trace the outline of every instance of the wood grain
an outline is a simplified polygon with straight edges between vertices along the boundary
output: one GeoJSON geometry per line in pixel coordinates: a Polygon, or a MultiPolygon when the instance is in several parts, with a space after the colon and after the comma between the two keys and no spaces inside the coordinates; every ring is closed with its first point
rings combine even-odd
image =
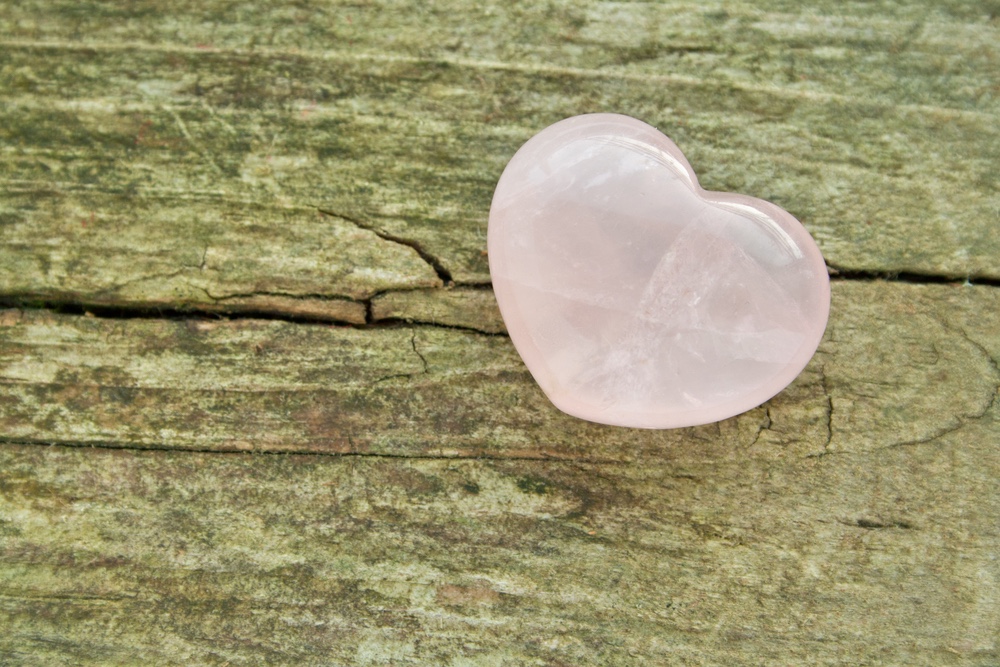
{"type": "Polygon", "coordinates": [[[24,446],[0,447],[0,623],[0,652],[8,663],[143,664],[578,664],[823,664],[992,665],[1000,658],[997,549],[998,414],[994,408],[984,418],[926,445],[814,457],[757,458],[730,444],[695,442],[626,464],[509,460],[444,460],[119,450],[24,446]]]}
{"type": "Polygon", "coordinates": [[[945,665],[991,667],[1000,662],[1000,406],[1000,314],[998,22],[997,2],[811,3],[557,1],[542,3],[360,1],[269,3],[29,0],[0,8],[0,664],[435,665],[945,665]],[[681,145],[705,186],[774,200],[800,218],[817,239],[834,275],[831,322],[817,355],[796,382],[759,408],[717,424],[668,432],[613,428],[577,421],[555,410],[534,384],[507,338],[490,288],[485,233],[492,188],[509,157],[530,135],[562,117],[593,111],[625,112],[656,125],[681,145]]]}

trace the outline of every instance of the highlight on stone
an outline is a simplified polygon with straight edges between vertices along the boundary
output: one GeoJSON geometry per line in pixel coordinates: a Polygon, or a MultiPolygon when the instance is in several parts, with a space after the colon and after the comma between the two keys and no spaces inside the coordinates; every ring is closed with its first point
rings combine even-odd
{"type": "Polygon", "coordinates": [[[536,382],[558,408],[579,418],[606,424],[648,428],[686,427],[726,419],[760,405],[786,387],[804,368],[819,346],[829,315],[830,287],[825,262],[814,240],[794,217],[776,205],[749,196],[703,190],[679,147],[655,128],[631,117],[614,114],[587,114],[557,122],[527,141],[508,163],[495,190],[489,218],[488,251],[493,287],[510,337],[536,382]]]}

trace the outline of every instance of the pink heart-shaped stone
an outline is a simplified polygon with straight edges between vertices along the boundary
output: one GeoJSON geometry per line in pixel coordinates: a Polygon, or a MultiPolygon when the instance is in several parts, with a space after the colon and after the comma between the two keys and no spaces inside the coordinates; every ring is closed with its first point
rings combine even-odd
{"type": "Polygon", "coordinates": [[[534,136],[511,158],[496,187],[489,218],[488,253],[494,290],[511,339],[540,387],[557,407],[572,415],[599,423],[648,428],[670,428],[703,424],[731,417],[763,403],[790,383],[809,362],[823,335],[829,313],[829,278],[822,255],[810,235],[794,217],[773,204],[744,195],[704,191],[682,153],[670,139],[642,121],[616,114],[593,114],[564,119],[534,136]]]}

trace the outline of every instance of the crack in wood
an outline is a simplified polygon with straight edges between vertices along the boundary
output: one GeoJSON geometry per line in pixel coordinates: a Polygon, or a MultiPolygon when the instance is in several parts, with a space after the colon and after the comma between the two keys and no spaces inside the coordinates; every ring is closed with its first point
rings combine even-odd
{"type": "Polygon", "coordinates": [[[377,228],[356,218],[340,213],[316,207],[316,210],[325,215],[343,220],[350,223],[363,230],[373,233],[380,238],[412,249],[432,268],[445,286],[450,286],[454,284],[451,272],[445,268],[441,261],[429,252],[417,241],[404,238],[377,228]]]}
{"type": "MultiPolygon", "coordinates": [[[[487,331],[468,324],[446,324],[409,317],[375,318],[372,311],[374,298],[388,294],[404,294],[414,290],[404,289],[383,290],[363,300],[341,295],[316,293],[302,294],[264,290],[215,296],[203,287],[199,287],[213,303],[223,304],[227,301],[260,297],[277,297],[295,300],[310,300],[361,304],[365,310],[365,323],[360,324],[331,317],[294,314],[279,308],[242,308],[237,312],[221,312],[203,307],[196,303],[155,306],[123,302],[89,300],[75,295],[25,294],[0,295],[0,308],[11,308],[35,310],[49,310],[64,314],[88,315],[107,319],[261,319],[283,321],[299,324],[317,324],[365,328],[411,324],[464,331],[481,335],[507,337],[505,332],[487,331]]],[[[910,284],[957,284],[966,280],[949,276],[934,276],[918,274],[894,274],[863,272],[841,272],[830,277],[837,282],[898,282],[910,284]]],[[[445,270],[449,286],[467,289],[492,289],[490,283],[454,283],[445,270]]],[[[979,288],[1000,288],[1000,280],[980,279],[970,285],[979,288]]],[[[158,276],[150,276],[129,282],[141,282],[150,280],[158,276]]],[[[339,214],[322,211],[328,215],[333,215],[348,220],[339,214]]],[[[184,272],[179,271],[164,275],[172,277],[184,272]]],[[[363,228],[367,228],[360,222],[349,220],[363,228]]],[[[997,362],[987,355],[995,369],[997,362]]],[[[986,354],[983,347],[970,340],[975,345],[986,354]]],[[[409,242],[398,241],[410,248],[409,242]]]]}
{"type": "Polygon", "coordinates": [[[762,421],[758,424],[750,443],[747,447],[750,448],[757,444],[763,432],[769,430],[773,424],[770,409],[765,403],[764,417],[762,421]]]}
{"type": "Polygon", "coordinates": [[[507,337],[507,333],[484,330],[465,324],[446,324],[412,318],[387,318],[375,319],[372,313],[371,299],[355,299],[333,296],[289,295],[273,292],[256,292],[222,297],[211,297],[216,302],[240,298],[252,298],[256,296],[279,296],[292,299],[315,299],[333,302],[356,303],[363,306],[365,311],[365,322],[361,323],[330,317],[292,314],[279,309],[245,308],[231,312],[212,310],[192,304],[168,307],[137,305],[112,305],[82,300],[27,296],[0,297],[0,309],[47,311],[58,314],[83,316],[113,320],[154,319],[187,321],[185,320],[264,320],[286,322],[291,324],[337,326],[364,330],[390,328],[414,325],[467,332],[490,337],[507,337]]]}
{"type": "Polygon", "coordinates": [[[410,341],[411,342],[411,346],[414,352],[419,358],[422,364],[423,368],[423,374],[429,373],[429,367],[428,362],[424,355],[420,351],[417,346],[416,339],[417,332],[416,329],[413,329],[410,341]]]}
{"type": "Polygon", "coordinates": [[[961,337],[980,353],[992,370],[994,378],[994,386],[990,399],[983,408],[970,414],[960,414],[955,416],[955,421],[926,437],[890,445],[885,449],[892,449],[932,443],[946,436],[961,430],[971,423],[981,420],[995,408],[1000,391],[1000,365],[985,346],[972,338],[964,328],[953,325],[944,319],[939,317],[935,318],[944,329],[961,337]]]}
{"type": "Polygon", "coordinates": [[[900,271],[883,271],[846,269],[827,262],[827,266],[831,281],[844,282],[873,282],[877,281],[913,284],[956,284],[980,287],[1000,287],[1000,279],[972,274],[935,274],[900,271]]]}
{"type": "Polygon", "coordinates": [[[833,438],[833,424],[834,406],[828,383],[825,363],[820,365],[819,369],[821,382],[820,383],[826,402],[826,429],[827,433],[821,456],[827,454],[833,438]]]}
{"type": "Polygon", "coordinates": [[[355,451],[340,452],[309,449],[262,450],[256,449],[232,449],[197,447],[174,447],[151,444],[147,445],[138,445],[134,443],[88,442],[18,439],[0,436],[0,447],[37,447],[146,452],[164,452],[180,454],[208,454],[230,456],[261,456],[278,457],[282,456],[315,457],[334,459],[384,459],[446,461],[465,461],[469,460],[506,462],[513,461],[524,461],[569,464],[610,465],[631,465],[631,460],[563,456],[550,454],[544,451],[534,454],[520,454],[502,455],[483,453],[469,454],[461,452],[446,454],[398,454],[385,452],[355,451]]]}
{"type": "Polygon", "coordinates": [[[378,384],[387,381],[395,379],[411,379],[418,375],[424,375],[429,373],[429,366],[427,360],[417,347],[416,340],[416,336],[417,332],[415,328],[411,331],[410,345],[413,351],[420,360],[423,369],[419,372],[401,373],[397,373],[381,377],[375,380],[374,384],[378,384]]]}
{"type": "Polygon", "coordinates": [[[859,518],[855,520],[844,520],[838,519],[838,523],[848,526],[861,528],[870,530],[887,529],[899,529],[912,530],[916,528],[911,522],[896,519],[888,520],[864,518],[859,518]]]}

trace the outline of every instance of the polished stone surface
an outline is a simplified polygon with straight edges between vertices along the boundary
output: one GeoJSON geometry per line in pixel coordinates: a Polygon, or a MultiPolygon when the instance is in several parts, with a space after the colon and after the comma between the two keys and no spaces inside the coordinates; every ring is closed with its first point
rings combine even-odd
{"type": "Polygon", "coordinates": [[[674,428],[718,421],[751,409],[777,394],[799,374],[815,352],[825,329],[829,310],[829,281],[825,263],[812,237],[794,217],[773,204],[744,195],[704,191],[677,145],[653,127],[628,116],[592,113],[563,120],[538,133],[515,154],[500,178],[490,211],[488,249],[493,288],[512,341],[541,388],[557,407],[572,415],[600,423],[649,428],[674,428]]]}

